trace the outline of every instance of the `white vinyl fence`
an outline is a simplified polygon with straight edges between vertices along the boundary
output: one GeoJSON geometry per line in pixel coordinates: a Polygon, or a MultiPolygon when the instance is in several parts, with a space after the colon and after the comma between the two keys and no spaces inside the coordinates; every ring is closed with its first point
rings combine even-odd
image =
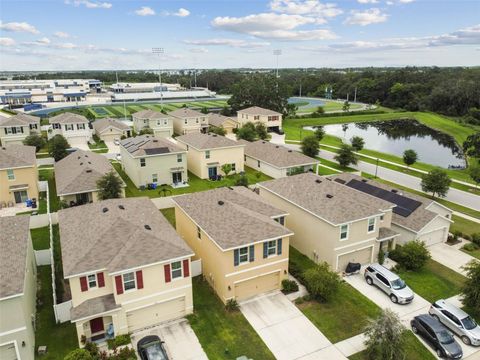
{"type": "Polygon", "coordinates": [[[35,257],[36,263],[37,266],[48,265],[52,264],[51,263],[51,253],[50,249],[47,249],[43,250],[34,250],[35,257]]]}
{"type": "Polygon", "coordinates": [[[191,261],[191,276],[194,277],[202,274],[202,268],[201,259],[197,259],[199,260],[191,261]]]}
{"type": "Polygon", "coordinates": [[[58,324],[59,323],[63,323],[71,320],[70,309],[71,311],[72,305],[72,301],[70,300],[62,303],[56,304],[55,303],[54,308],[55,318],[58,324]]]}

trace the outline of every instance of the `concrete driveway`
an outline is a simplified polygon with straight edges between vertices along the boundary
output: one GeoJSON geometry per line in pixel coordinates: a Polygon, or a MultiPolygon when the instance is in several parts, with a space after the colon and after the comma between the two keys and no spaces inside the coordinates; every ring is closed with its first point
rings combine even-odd
{"type": "Polygon", "coordinates": [[[445,243],[440,243],[428,247],[433,260],[438,262],[461,274],[465,275],[465,271],[461,268],[471,261],[476,259],[460,250],[460,249],[465,243],[461,243],[456,245],[449,245],[445,243]]]}
{"type": "Polygon", "coordinates": [[[105,145],[106,145],[108,149],[108,153],[113,153],[117,154],[120,153],[120,149],[118,145],[115,145],[113,141],[105,141],[105,145]]]}
{"type": "Polygon", "coordinates": [[[165,343],[164,345],[170,360],[209,360],[202,348],[195,334],[186,319],[182,319],[177,321],[171,322],[136,332],[131,335],[132,343],[135,350],[136,350],[138,341],[144,337],[150,335],[157,335],[165,343]]]}
{"type": "Polygon", "coordinates": [[[323,359],[346,359],[339,350],[334,347],[331,343],[301,312],[293,303],[289,301],[285,295],[279,292],[266,294],[240,303],[240,308],[243,314],[271,351],[277,360],[287,360],[300,359],[304,360],[323,359]]]}

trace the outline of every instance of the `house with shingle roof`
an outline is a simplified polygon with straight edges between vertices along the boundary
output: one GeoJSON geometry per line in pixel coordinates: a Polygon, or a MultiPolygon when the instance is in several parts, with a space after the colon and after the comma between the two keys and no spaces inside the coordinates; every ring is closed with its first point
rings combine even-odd
{"type": "Polygon", "coordinates": [[[35,146],[15,145],[0,148],[0,208],[9,204],[18,204],[23,203],[28,199],[36,198],[38,200],[39,193],[38,188],[38,175],[36,159],[35,146]]]}
{"type": "Polygon", "coordinates": [[[11,145],[22,145],[26,137],[32,134],[40,134],[40,118],[38,117],[22,113],[19,113],[15,115],[10,117],[0,117],[0,140],[1,146],[5,147],[11,145]]]}
{"type": "Polygon", "coordinates": [[[182,186],[186,184],[188,180],[187,159],[187,151],[173,142],[165,138],[160,138],[149,135],[144,135],[125,139],[120,142],[120,150],[122,167],[131,180],[137,187],[146,186],[150,184],[156,184],[160,185],[165,184],[175,186],[182,186]]]}
{"type": "Polygon", "coordinates": [[[452,224],[452,210],[439,203],[434,200],[414,194],[405,192],[374,180],[363,178],[357,175],[348,173],[343,173],[330,176],[335,181],[357,190],[376,197],[386,199],[396,204],[392,214],[391,229],[400,234],[397,238],[397,243],[404,244],[409,241],[415,240],[424,241],[427,246],[445,242],[448,237],[450,225],[452,224]]]}
{"type": "Polygon", "coordinates": [[[208,129],[208,120],[207,115],[186,107],[172,111],[167,114],[171,117],[173,122],[173,126],[175,134],[182,135],[194,132],[201,132],[205,133],[208,129]]]}
{"type": "Polygon", "coordinates": [[[137,133],[144,129],[150,129],[153,131],[153,135],[159,137],[171,137],[173,134],[173,119],[168,115],[161,112],[149,109],[136,112],[132,114],[133,127],[137,133]]]}
{"type": "Polygon", "coordinates": [[[92,140],[92,129],[90,128],[88,119],[81,115],[69,112],[64,112],[49,119],[51,127],[48,132],[48,138],[50,139],[56,135],[62,135],[69,142],[70,146],[88,149],[87,143],[92,140]]]}
{"type": "Polygon", "coordinates": [[[250,167],[259,171],[273,178],[278,178],[288,176],[302,172],[316,172],[316,166],[320,163],[317,159],[311,158],[297,151],[289,149],[282,145],[274,144],[264,140],[259,140],[252,142],[241,140],[245,145],[245,164],[250,167]]]}
{"type": "Polygon", "coordinates": [[[18,216],[0,217],[0,340],[0,359],[12,359],[33,360],[35,356],[35,337],[34,328],[36,309],[36,265],[29,228],[30,216],[18,216]]]}
{"type": "Polygon", "coordinates": [[[306,173],[258,183],[259,194],[270,204],[289,213],[288,220],[288,226],[294,233],[291,239],[291,245],[317,263],[326,261],[334,271],[344,271],[349,263],[368,264],[376,260],[379,251],[385,251],[395,246],[395,240],[400,234],[392,230],[391,226],[393,210],[396,205],[391,202],[362,192],[339,183],[330,178],[321,177],[312,173],[306,173]]]}
{"type": "Polygon", "coordinates": [[[285,225],[286,212],[269,204],[261,197],[246,187],[227,187],[173,197],[175,205],[176,227],[178,233],[195,252],[194,260],[201,259],[203,275],[224,303],[231,299],[243,300],[259,294],[280,289],[282,280],[288,277],[289,236],[294,235],[285,225]]]}
{"type": "Polygon", "coordinates": [[[72,299],[71,322],[75,324],[78,337],[79,346],[83,346],[82,337],[89,341],[101,342],[118,335],[130,333],[140,329],[183,317],[193,312],[191,272],[190,262],[193,252],[174,230],[171,225],[147,197],[135,198],[112,199],[62,210],[58,214],[63,272],[64,279],[68,281],[72,299]]]}
{"type": "MultiPolygon", "coordinates": [[[[90,151],[77,150],[54,164],[56,188],[57,196],[69,206],[76,205],[81,205],[98,201],[98,190],[97,181],[111,171],[118,175],[108,159],[104,156],[90,151]]],[[[122,179],[122,197],[125,197],[125,185],[122,179]]]]}
{"type": "Polygon", "coordinates": [[[126,123],[121,121],[117,119],[109,118],[103,118],[94,121],[93,124],[94,135],[98,136],[102,140],[105,142],[112,142],[115,140],[121,140],[122,136],[127,137],[131,137],[131,129],[126,123]]]}
{"type": "Polygon", "coordinates": [[[266,127],[268,131],[277,131],[282,129],[282,114],[275,111],[263,108],[257,106],[253,106],[248,108],[237,111],[237,119],[238,123],[242,126],[248,122],[256,123],[258,122],[263,123],[266,127]]]}
{"type": "Polygon", "coordinates": [[[234,129],[237,129],[239,126],[239,124],[235,118],[225,116],[220,114],[214,113],[208,113],[207,116],[208,123],[210,127],[212,127],[221,128],[225,130],[226,134],[232,134],[234,129]]]}
{"type": "Polygon", "coordinates": [[[181,147],[187,150],[188,165],[191,172],[202,179],[213,179],[220,175],[225,175],[222,169],[223,164],[231,164],[231,172],[228,174],[232,174],[244,171],[244,144],[230,139],[226,137],[212,133],[207,134],[199,133],[190,133],[185,135],[180,136],[175,139],[181,147]]]}

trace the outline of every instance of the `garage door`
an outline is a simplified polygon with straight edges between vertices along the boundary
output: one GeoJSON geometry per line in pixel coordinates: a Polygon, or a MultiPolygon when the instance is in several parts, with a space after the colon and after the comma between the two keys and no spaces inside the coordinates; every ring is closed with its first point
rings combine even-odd
{"type": "Polygon", "coordinates": [[[116,133],[112,134],[107,134],[101,135],[101,139],[105,142],[112,142],[116,139],[120,140],[121,136],[121,135],[120,135],[116,133]]]}
{"type": "Polygon", "coordinates": [[[168,131],[155,131],[155,134],[153,134],[157,137],[164,138],[170,137],[171,135],[170,131],[166,130],[168,131]]]}
{"type": "Polygon", "coordinates": [[[2,145],[2,146],[6,147],[10,145],[23,145],[23,140],[10,140],[4,139],[2,145]]]}
{"type": "Polygon", "coordinates": [[[80,149],[87,150],[89,149],[87,142],[87,139],[84,137],[69,137],[67,140],[71,147],[75,147],[80,149]]]}
{"type": "Polygon", "coordinates": [[[357,251],[342,255],[338,256],[338,264],[337,271],[344,271],[349,262],[356,263],[367,264],[371,263],[373,247],[368,248],[362,249],[357,251]]]}
{"type": "Polygon", "coordinates": [[[15,346],[12,342],[12,344],[0,346],[0,359],[3,360],[17,360],[15,346]]]}
{"type": "Polygon", "coordinates": [[[254,296],[260,294],[270,291],[274,290],[279,289],[280,284],[279,277],[279,272],[274,273],[260,276],[255,278],[237,283],[235,285],[235,295],[238,300],[243,300],[254,296]]]}
{"type": "Polygon", "coordinates": [[[129,332],[135,331],[143,328],[159,324],[166,321],[182,317],[186,314],[185,307],[185,298],[183,297],[177,299],[136,310],[127,313],[128,328],[129,332]]]}
{"type": "Polygon", "coordinates": [[[419,236],[419,240],[424,242],[428,246],[444,242],[446,240],[445,233],[446,235],[446,230],[447,229],[443,228],[438,230],[430,232],[426,234],[419,236]]]}

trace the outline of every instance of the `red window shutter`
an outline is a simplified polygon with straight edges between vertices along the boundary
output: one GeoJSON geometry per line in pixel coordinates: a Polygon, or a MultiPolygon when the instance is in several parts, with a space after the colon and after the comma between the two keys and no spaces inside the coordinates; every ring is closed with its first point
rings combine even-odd
{"type": "Polygon", "coordinates": [[[105,286],[104,273],[102,272],[98,273],[97,272],[98,287],[103,287],[105,286]]]}
{"type": "Polygon", "coordinates": [[[122,277],[123,276],[119,275],[115,277],[116,288],[117,292],[118,295],[123,294],[123,286],[122,277]]]}
{"type": "Polygon", "coordinates": [[[142,289],[143,287],[143,277],[142,270],[138,270],[137,272],[136,270],[136,275],[137,289],[142,289]]]}
{"type": "Polygon", "coordinates": [[[171,275],[170,268],[170,264],[168,264],[164,265],[165,282],[167,283],[171,281],[171,275]]]}
{"type": "Polygon", "coordinates": [[[88,290],[87,279],[84,275],[83,277],[80,277],[80,283],[81,291],[84,292],[88,290]]]}
{"type": "Polygon", "coordinates": [[[184,277],[189,277],[190,273],[189,272],[189,261],[190,260],[186,259],[184,260],[183,261],[183,271],[184,277]]]}

